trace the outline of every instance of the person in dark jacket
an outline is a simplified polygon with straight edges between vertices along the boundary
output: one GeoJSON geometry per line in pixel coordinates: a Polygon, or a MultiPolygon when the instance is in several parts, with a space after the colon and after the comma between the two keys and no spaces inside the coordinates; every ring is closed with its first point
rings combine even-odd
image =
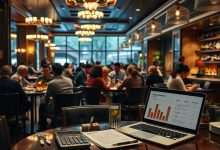
{"type": "Polygon", "coordinates": [[[148,86],[156,86],[156,84],[159,84],[164,83],[163,77],[159,75],[159,73],[156,67],[157,66],[150,66],[148,69],[149,76],[147,77],[146,84],[148,86]]]}

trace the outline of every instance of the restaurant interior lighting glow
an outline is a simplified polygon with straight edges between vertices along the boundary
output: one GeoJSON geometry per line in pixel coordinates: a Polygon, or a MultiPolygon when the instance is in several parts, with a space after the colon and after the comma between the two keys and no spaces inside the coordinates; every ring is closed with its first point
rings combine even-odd
{"type": "Polygon", "coordinates": [[[17,34],[13,33],[10,34],[11,39],[16,39],[17,38],[17,34]]]}
{"type": "Polygon", "coordinates": [[[145,27],[145,34],[148,35],[152,35],[161,33],[161,26],[160,22],[156,21],[158,20],[153,19],[147,23],[145,27]]]}
{"type": "Polygon", "coordinates": [[[46,17],[38,17],[40,18],[36,17],[26,17],[25,19],[25,23],[32,25],[39,25],[40,26],[45,25],[49,25],[53,23],[53,22],[52,18],[46,17]]]}
{"type": "Polygon", "coordinates": [[[84,11],[79,11],[78,14],[78,18],[83,19],[95,19],[93,20],[98,19],[102,19],[104,17],[104,13],[100,11],[92,11],[86,10],[84,11]]]}
{"type": "Polygon", "coordinates": [[[93,30],[98,30],[102,29],[102,25],[98,24],[81,24],[83,25],[79,25],[79,28],[82,30],[90,30],[95,31],[93,30]]]}
{"type": "Polygon", "coordinates": [[[45,43],[45,47],[55,47],[56,46],[53,42],[52,44],[50,40],[49,39],[47,43],[45,43]]]}
{"type": "Polygon", "coordinates": [[[41,41],[48,40],[48,35],[38,34],[28,34],[27,36],[26,34],[26,39],[29,40],[37,40],[41,41]]]}
{"type": "Polygon", "coordinates": [[[189,22],[189,10],[186,8],[180,5],[175,5],[173,6],[169,9],[167,10],[166,17],[166,23],[169,24],[175,25],[187,23],[189,22]]]}
{"type": "Polygon", "coordinates": [[[22,48],[19,48],[15,49],[15,52],[18,53],[25,53],[26,51],[26,49],[22,48]]]}
{"type": "Polygon", "coordinates": [[[91,36],[95,35],[95,32],[94,31],[90,31],[84,30],[86,31],[82,30],[79,30],[74,33],[78,36],[91,36]]]}
{"type": "Polygon", "coordinates": [[[220,0],[195,0],[195,10],[198,11],[219,11],[220,5],[220,0]]]}
{"type": "Polygon", "coordinates": [[[106,7],[113,6],[116,4],[117,0],[65,0],[67,5],[72,6],[76,8],[81,7],[81,8],[85,8],[85,7],[90,10],[96,10],[98,8],[102,8],[106,7]]]}
{"type": "Polygon", "coordinates": [[[90,37],[79,37],[79,41],[82,42],[91,42],[92,40],[92,38],[90,37]]]}
{"type": "Polygon", "coordinates": [[[49,48],[51,49],[49,50],[60,50],[60,47],[54,46],[53,46],[49,48]]]}

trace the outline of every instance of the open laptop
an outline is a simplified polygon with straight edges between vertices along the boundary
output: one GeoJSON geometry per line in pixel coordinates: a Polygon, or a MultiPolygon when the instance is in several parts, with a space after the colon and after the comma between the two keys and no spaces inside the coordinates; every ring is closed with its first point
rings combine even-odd
{"type": "Polygon", "coordinates": [[[159,89],[151,88],[149,91],[146,103],[145,110],[143,118],[143,122],[140,122],[119,128],[116,130],[118,131],[137,138],[142,139],[156,143],[166,146],[170,146],[186,140],[194,137],[197,133],[199,126],[200,118],[203,108],[206,95],[202,93],[194,93],[190,92],[178,91],[163,89],[159,89]]]}

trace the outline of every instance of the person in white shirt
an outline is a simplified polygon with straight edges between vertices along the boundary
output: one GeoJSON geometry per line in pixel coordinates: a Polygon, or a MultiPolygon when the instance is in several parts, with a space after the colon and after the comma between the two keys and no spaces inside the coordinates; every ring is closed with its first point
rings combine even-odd
{"type": "Polygon", "coordinates": [[[110,76],[111,80],[120,81],[122,81],[127,77],[126,72],[121,69],[121,64],[119,63],[115,63],[114,66],[114,70],[113,71],[109,73],[109,78],[110,76]]]}
{"type": "Polygon", "coordinates": [[[21,85],[23,87],[28,85],[30,83],[24,78],[27,76],[28,72],[28,67],[24,65],[19,65],[17,69],[17,72],[13,75],[11,77],[12,80],[14,80],[18,81],[21,85]]]}

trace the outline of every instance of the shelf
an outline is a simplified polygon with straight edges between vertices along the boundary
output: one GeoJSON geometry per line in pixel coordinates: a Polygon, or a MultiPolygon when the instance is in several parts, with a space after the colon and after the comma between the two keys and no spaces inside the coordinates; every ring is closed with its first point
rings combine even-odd
{"type": "Polygon", "coordinates": [[[217,35],[217,36],[203,39],[199,40],[200,41],[202,42],[216,40],[220,40],[220,35],[217,35]]]}
{"type": "Polygon", "coordinates": [[[197,50],[198,53],[213,53],[220,52],[220,50],[215,49],[213,50],[197,50]]]}
{"type": "Polygon", "coordinates": [[[206,64],[220,64],[220,61],[205,61],[206,64]]]}

